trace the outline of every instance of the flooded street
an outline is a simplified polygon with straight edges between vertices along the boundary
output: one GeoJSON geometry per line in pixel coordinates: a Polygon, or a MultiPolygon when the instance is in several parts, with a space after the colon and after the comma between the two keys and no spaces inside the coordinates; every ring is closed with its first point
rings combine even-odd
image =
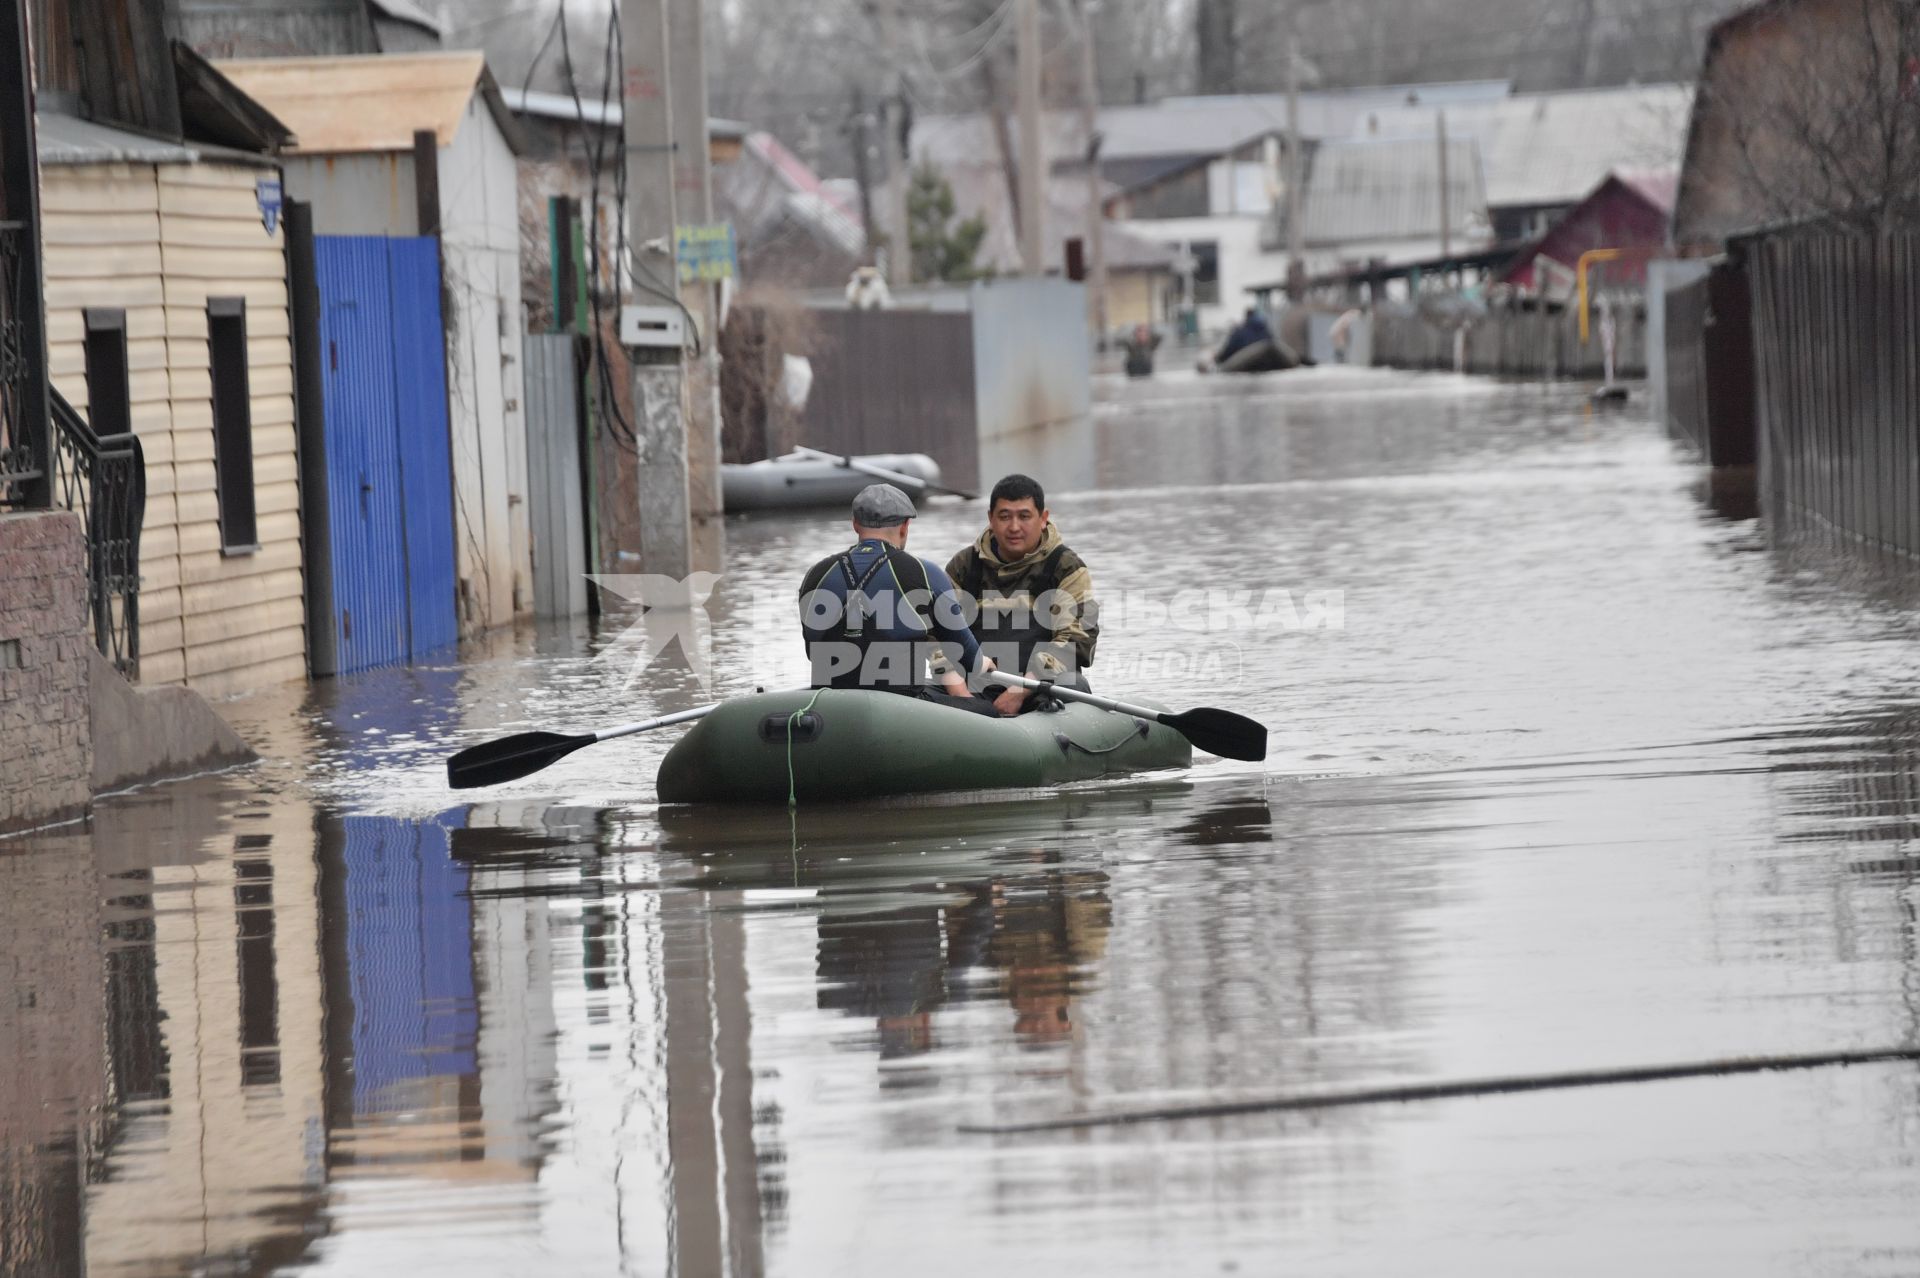
{"type": "MultiPolygon", "coordinates": [[[[652,775],[677,729],[612,741],[479,797],[445,788],[445,755],[510,730],[581,731],[806,680],[796,625],[768,622],[808,564],[846,540],[840,513],[736,519],[711,612],[711,692],[635,613],[500,636],[441,665],[387,670],[220,707],[268,757],[256,767],[102,800],[91,823],[0,842],[0,1039],[19,1063],[0,1136],[0,1271],[22,1275],[537,1275],[1662,1273],[1871,1275],[1920,1273],[1920,1066],[1904,1063],[1012,1135],[963,1127],[1421,1081],[1920,1045],[1920,598],[1900,583],[1716,510],[1702,479],[1640,410],[1592,412],[1580,387],[1334,369],[1236,381],[1174,373],[1142,386],[1103,381],[1095,420],[1034,447],[1054,515],[1111,609],[1091,678],[1101,690],[1241,711],[1271,728],[1270,759],[1051,791],[861,807],[710,811],[656,805],[652,775]],[[1191,633],[1149,606],[1204,588],[1290,592],[1302,624],[1191,633]]],[[[940,502],[913,525],[912,549],[942,562],[981,528],[981,503],[940,502]]]]}

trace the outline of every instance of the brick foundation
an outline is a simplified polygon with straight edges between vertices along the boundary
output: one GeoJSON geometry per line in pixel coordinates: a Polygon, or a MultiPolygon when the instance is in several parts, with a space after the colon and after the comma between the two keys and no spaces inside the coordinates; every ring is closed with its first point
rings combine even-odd
{"type": "Polygon", "coordinates": [[[0,833],[83,815],[90,797],[93,760],[90,721],[91,624],[88,605],[85,533],[79,517],[66,511],[0,515],[0,833]]]}

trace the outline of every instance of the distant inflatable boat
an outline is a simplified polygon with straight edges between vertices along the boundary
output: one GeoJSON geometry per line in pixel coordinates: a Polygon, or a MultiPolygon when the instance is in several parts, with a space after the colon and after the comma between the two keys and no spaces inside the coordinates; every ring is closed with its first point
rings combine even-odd
{"type": "Polygon", "coordinates": [[[855,494],[876,481],[873,469],[902,474],[936,487],[942,482],[940,466],[925,454],[858,455],[851,460],[870,469],[862,470],[835,460],[806,457],[785,457],[754,462],[722,465],[723,503],[728,512],[843,505],[851,502],[855,494]]]}

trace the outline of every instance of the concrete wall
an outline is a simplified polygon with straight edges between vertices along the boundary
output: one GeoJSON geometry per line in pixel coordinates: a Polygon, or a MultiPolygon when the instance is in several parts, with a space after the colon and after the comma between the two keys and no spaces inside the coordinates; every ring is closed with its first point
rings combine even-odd
{"type": "Polygon", "coordinates": [[[78,516],[64,512],[0,515],[0,833],[82,815],[91,796],[90,673],[91,618],[88,610],[85,532],[78,516]]]}
{"type": "Polygon", "coordinates": [[[1025,278],[979,282],[970,288],[978,434],[984,447],[989,441],[1086,416],[1090,410],[1091,340],[1087,328],[1085,287],[1054,278],[1025,278]]]}

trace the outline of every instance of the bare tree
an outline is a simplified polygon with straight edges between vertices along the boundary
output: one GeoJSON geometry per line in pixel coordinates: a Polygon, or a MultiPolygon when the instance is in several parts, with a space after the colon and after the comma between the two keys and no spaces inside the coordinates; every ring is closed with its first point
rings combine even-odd
{"type": "Polygon", "coordinates": [[[1703,94],[1731,146],[1737,197],[1755,222],[1815,221],[1868,233],[1920,225],[1920,0],[1807,0],[1760,15],[1743,38],[1729,40],[1703,94]]]}

